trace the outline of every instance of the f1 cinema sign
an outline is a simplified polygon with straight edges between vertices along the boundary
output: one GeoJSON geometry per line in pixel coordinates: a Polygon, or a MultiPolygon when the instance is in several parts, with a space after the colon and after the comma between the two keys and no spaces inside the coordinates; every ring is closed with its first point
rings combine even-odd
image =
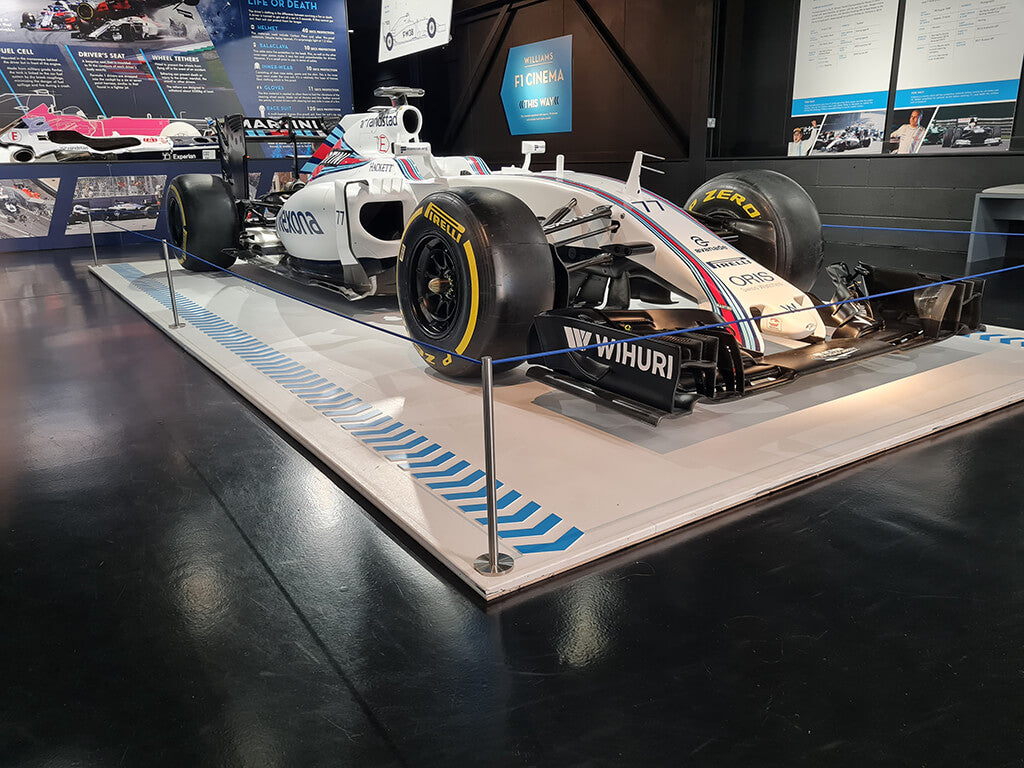
{"type": "Polygon", "coordinates": [[[572,35],[510,48],[500,92],[511,135],[570,132],[572,128],[572,35]]]}

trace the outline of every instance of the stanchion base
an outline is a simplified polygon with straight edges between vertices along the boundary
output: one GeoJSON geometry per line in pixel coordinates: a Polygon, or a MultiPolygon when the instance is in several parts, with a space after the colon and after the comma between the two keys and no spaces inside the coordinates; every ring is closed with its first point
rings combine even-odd
{"type": "Polygon", "coordinates": [[[174,329],[179,329],[184,327],[188,324],[184,323],[178,323],[174,324],[170,324],[167,328],[174,329]]]}
{"type": "Polygon", "coordinates": [[[503,553],[498,553],[497,563],[497,567],[492,569],[490,556],[489,553],[484,553],[477,558],[474,562],[474,567],[476,571],[484,575],[493,576],[501,575],[511,571],[514,565],[514,561],[512,557],[503,553]]]}

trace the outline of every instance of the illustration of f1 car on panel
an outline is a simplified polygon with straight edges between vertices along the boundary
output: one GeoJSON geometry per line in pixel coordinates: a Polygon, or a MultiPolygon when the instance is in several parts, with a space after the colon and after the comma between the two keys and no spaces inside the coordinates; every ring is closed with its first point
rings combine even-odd
{"type": "Polygon", "coordinates": [[[41,103],[32,107],[0,130],[0,162],[31,162],[41,160],[127,159],[138,160],[163,159],[215,159],[218,144],[214,136],[209,136],[205,122],[163,118],[116,117],[89,119],[82,111],[72,107],[55,112],[49,103],[41,103]]]}
{"type": "MultiPolygon", "coordinates": [[[[432,39],[438,34],[438,25],[434,17],[430,16],[415,17],[410,13],[405,13],[393,22],[387,21],[382,31],[387,50],[392,50],[396,43],[406,43],[426,37],[432,39]]],[[[446,30],[443,24],[441,28],[442,35],[446,35],[446,30]]]]}
{"type": "MultiPolygon", "coordinates": [[[[183,175],[172,180],[165,201],[173,242],[187,252],[179,258],[186,270],[225,269],[241,258],[301,281],[331,287],[351,299],[395,292],[407,329],[426,365],[449,377],[475,376],[480,366],[459,356],[505,358],[614,341],[618,344],[545,356],[527,371],[534,378],[656,424],[666,413],[690,410],[698,399],[717,400],[780,386],[802,375],[978,329],[983,281],[966,279],[930,288],[937,276],[868,266],[831,265],[827,271],[841,306],[816,310],[819,299],[808,293],[822,264],[821,223],[805,190],[783,175],[765,170],[728,173],[706,182],[681,207],[641,187],[643,153],[637,153],[626,181],[567,171],[560,156],[553,170],[532,171],[531,156],[544,150],[543,142],[525,142],[523,166],[492,171],[479,157],[437,157],[420,137],[422,114],[407,102],[419,89],[387,88],[377,91],[392,104],[344,117],[303,169],[309,179],[258,199],[248,199],[244,118],[218,120],[224,175],[183,175]],[[909,292],[878,299],[864,297],[903,288],[909,292]],[[676,331],[672,336],[642,340],[636,337],[676,331]]],[[[494,367],[502,371],[518,364],[510,360],[494,367]]]]}

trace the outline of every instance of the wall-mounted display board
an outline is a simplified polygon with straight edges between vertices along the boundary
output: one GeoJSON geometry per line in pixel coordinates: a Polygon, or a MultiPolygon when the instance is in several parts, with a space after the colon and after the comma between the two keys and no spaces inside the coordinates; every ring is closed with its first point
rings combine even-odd
{"type": "Polygon", "coordinates": [[[452,0],[381,0],[381,20],[379,38],[378,61],[382,62],[445,45],[450,41],[452,0]]]}
{"type": "Polygon", "coordinates": [[[1019,0],[907,0],[905,14],[893,116],[890,122],[891,135],[896,139],[890,151],[900,154],[1006,150],[1009,146],[1024,51],[1024,4],[1019,0]]]}
{"type": "Polygon", "coordinates": [[[336,115],[352,110],[345,0],[245,0],[233,3],[220,0],[111,0],[93,3],[45,2],[41,0],[6,0],[0,7],[0,121],[6,125],[28,106],[45,101],[53,111],[76,110],[87,116],[151,116],[201,119],[240,111],[252,115],[336,115]]]}
{"type": "Polygon", "coordinates": [[[801,0],[791,116],[786,135],[789,156],[819,154],[915,154],[1007,150],[1010,143],[1024,51],[1024,3],[1020,0],[905,0],[895,97],[890,92],[894,34],[900,4],[898,0],[801,0]],[[891,100],[894,110],[886,113],[891,100]]]}
{"type": "MultiPolygon", "coordinates": [[[[96,240],[99,247],[122,242],[138,242],[142,239],[131,232],[159,238],[169,236],[163,206],[167,182],[180,172],[219,173],[220,163],[213,161],[196,161],[184,166],[158,162],[77,163],[0,164],[0,253],[89,245],[89,217],[91,213],[96,240]]],[[[292,161],[280,159],[257,160],[250,163],[249,194],[254,196],[278,189],[291,178],[292,161]]]]}
{"type": "MultiPolygon", "coordinates": [[[[90,0],[83,2],[32,0],[2,0],[0,14],[0,251],[88,244],[86,209],[92,209],[94,229],[102,238],[123,238],[122,229],[161,234],[165,228],[161,205],[167,180],[180,172],[218,172],[216,141],[200,134],[207,128],[206,118],[239,112],[252,116],[336,116],[352,111],[346,0],[90,0]]],[[[264,146],[255,156],[282,157],[266,166],[284,170],[293,165],[284,156],[294,153],[291,146],[264,146]]],[[[309,144],[302,144],[298,152],[311,152],[309,144]]]]}
{"type": "Polygon", "coordinates": [[[798,156],[823,153],[878,154],[882,152],[884,126],[892,68],[899,0],[804,0],[800,6],[791,119],[787,134],[789,155],[798,156]]]}

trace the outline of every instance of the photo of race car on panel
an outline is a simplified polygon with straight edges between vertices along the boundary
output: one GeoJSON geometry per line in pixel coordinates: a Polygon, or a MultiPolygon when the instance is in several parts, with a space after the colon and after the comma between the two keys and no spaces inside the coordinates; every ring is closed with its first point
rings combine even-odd
{"type": "Polygon", "coordinates": [[[38,237],[47,236],[60,180],[56,178],[43,178],[39,179],[5,179],[0,182],[0,239],[38,237]]]}
{"type": "Polygon", "coordinates": [[[898,154],[937,154],[953,152],[1004,151],[1009,149],[1015,106],[1013,102],[990,103],[896,110],[890,122],[888,152],[898,154]]]}
{"type": "Polygon", "coordinates": [[[789,120],[789,128],[787,156],[881,154],[883,144],[883,128],[885,120],[885,110],[866,111],[802,116],[789,120]]]}
{"type": "Polygon", "coordinates": [[[68,219],[65,235],[89,234],[89,219],[91,215],[94,233],[119,231],[125,229],[137,231],[150,231],[155,228],[161,209],[161,200],[167,177],[163,175],[146,175],[142,176],[104,176],[80,177],[76,185],[72,209],[68,219]]]}
{"type": "Polygon", "coordinates": [[[89,2],[72,2],[68,0],[46,3],[35,0],[8,0],[8,4],[18,19],[18,25],[26,42],[69,42],[77,40],[99,43],[138,43],[152,49],[206,37],[205,28],[193,10],[199,0],[93,0],[89,2]]]}

